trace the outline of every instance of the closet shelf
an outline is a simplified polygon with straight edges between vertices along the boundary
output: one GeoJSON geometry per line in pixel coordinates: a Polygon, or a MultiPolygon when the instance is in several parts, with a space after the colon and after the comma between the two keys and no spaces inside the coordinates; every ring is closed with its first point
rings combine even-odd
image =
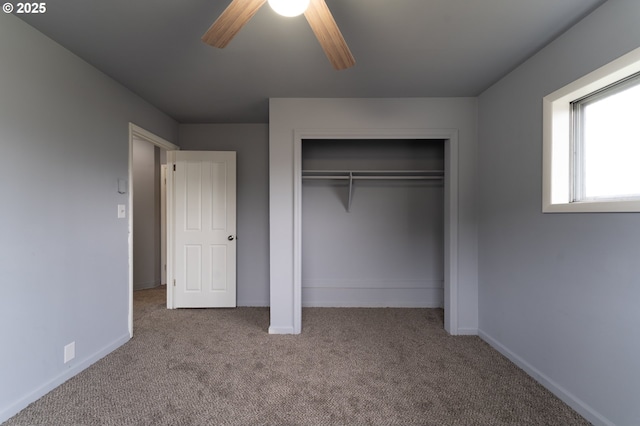
{"type": "Polygon", "coordinates": [[[302,170],[302,179],[348,180],[399,180],[440,180],[444,178],[444,170],[302,170]]]}
{"type": "Polygon", "coordinates": [[[302,179],[341,180],[349,180],[349,185],[348,202],[346,208],[348,213],[350,210],[353,192],[353,180],[444,180],[444,170],[302,170],[302,179]]]}

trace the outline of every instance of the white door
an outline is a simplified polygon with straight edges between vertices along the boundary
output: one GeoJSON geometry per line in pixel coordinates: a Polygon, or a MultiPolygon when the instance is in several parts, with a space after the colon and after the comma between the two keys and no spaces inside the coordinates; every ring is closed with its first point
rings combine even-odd
{"type": "Polygon", "coordinates": [[[168,173],[168,214],[170,239],[169,256],[169,287],[173,291],[168,293],[168,308],[236,307],[236,153],[228,151],[171,151],[167,156],[170,169],[168,173]]]}

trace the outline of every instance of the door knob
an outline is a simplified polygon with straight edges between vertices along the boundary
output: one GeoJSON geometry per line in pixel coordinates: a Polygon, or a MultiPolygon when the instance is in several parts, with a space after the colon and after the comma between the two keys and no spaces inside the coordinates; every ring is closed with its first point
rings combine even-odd
{"type": "Polygon", "coordinates": [[[231,236],[228,236],[228,240],[231,241],[233,241],[235,237],[233,235],[229,235],[231,236]]]}

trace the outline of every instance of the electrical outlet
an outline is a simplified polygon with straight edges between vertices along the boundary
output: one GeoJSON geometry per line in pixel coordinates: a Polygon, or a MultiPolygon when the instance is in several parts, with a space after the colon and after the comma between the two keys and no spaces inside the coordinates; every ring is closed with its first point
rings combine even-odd
{"type": "Polygon", "coordinates": [[[75,341],[64,346],[64,363],[66,363],[70,361],[75,358],[75,341]]]}

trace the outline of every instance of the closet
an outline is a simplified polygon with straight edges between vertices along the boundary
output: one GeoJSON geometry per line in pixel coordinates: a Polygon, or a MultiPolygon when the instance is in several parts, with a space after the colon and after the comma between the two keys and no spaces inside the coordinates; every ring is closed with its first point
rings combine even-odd
{"type": "Polygon", "coordinates": [[[443,307],[444,252],[444,140],[377,139],[373,140],[349,139],[309,139],[302,142],[302,306],[401,307],[443,307]]]}

